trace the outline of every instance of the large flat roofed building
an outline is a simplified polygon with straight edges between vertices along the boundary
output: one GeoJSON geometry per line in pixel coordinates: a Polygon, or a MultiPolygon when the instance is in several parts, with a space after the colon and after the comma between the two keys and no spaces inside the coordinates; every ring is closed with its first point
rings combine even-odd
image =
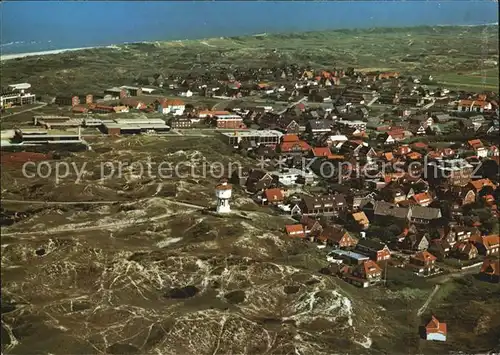
{"type": "Polygon", "coordinates": [[[0,107],[9,107],[19,105],[25,105],[32,104],[36,102],[36,96],[26,91],[32,86],[27,83],[22,83],[20,84],[13,84],[2,90],[0,96],[0,107]]]}
{"type": "Polygon", "coordinates": [[[228,129],[242,129],[246,128],[245,124],[243,123],[243,119],[241,116],[232,114],[225,114],[223,115],[215,115],[217,128],[228,129]]]}
{"type": "Polygon", "coordinates": [[[104,129],[105,133],[111,135],[130,134],[153,133],[162,133],[170,131],[170,126],[166,125],[165,121],[161,119],[116,119],[110,122],[103,122],[104,129]]]}
{"type": "Polygon", "coordinates": [[[260,130],[248,129],[250,130],[239,131],[221,132],[221,136],[225,142],[233,146],[237,146],[243,141],[253,142],[257,145],[263,144],[268,145],[275,144],[279,144],[280,141],[283,134],[282,132],[275,130],[260,130]]]}
{"type": "Polygon", "coordinates": [[[14,138],[11,140],[15,143],[20,144],[37,144],[60,143],[86,143],[82,140],[81,136],[80,127],[76,130],[67,130],[45,129],[19,129],[15,131],[14,138]]]}

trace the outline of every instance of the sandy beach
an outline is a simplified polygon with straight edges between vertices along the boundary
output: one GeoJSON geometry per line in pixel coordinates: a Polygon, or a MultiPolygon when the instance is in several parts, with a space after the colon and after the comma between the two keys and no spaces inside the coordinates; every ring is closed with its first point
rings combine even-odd
{"type": "Polygon", "coordinates": [[[11,59],[22,58],[32,56],[39,56],[44,55],[57,54],[70,51],[75,51],[88,49],[99,48],[118,48],[117,46],[111,45],[109,46],[87,47],[76,48],[62,49],[44,51],[36,52],[22,53],[18,53],[2,55],[0,57],[0,61],[11,60],[11,59]]]}

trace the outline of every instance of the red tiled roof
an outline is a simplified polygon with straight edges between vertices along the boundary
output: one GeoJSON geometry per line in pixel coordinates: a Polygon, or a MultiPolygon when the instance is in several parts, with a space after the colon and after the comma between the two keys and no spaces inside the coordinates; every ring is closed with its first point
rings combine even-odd
{"type": "Polygon", "coordinates": [[[391,152],[387,152],[383,154],[385,155],[384,156],[387,161],[390,161],[394,159],[393,153],[391,152]]]}
{"type": "Polygon", "coordinates": [[[307,142],[303,141],[297,141],[295,142],[285,142],[281,143],[280,148],[281,151],[283,152],[287,152],[291,151],[296,147],[301,147],[299,148],[303,151],[307,151],[311,149],[310,145],[307,142]]]}
{"type": "Polygon", "coordinates": [[[433,315],[431,319],[431,320],[426,326],[426,332],[427,334],[432,333],[439,333],[445,335],[447,334],[447,328],[446,323],[439,322],[433,315]]]}
{"type": "Polygon", "coordinates": [[[432,198],[428,192],[424,192],[422,193],[416,194],[412,196],[415,201],[419,204],[429,202],[433,201],[432,200],[432,198]]]}
{"type": "Polygon", "coordinates": [[[433,255],[427,251],[417,252],[413,257],[414,259],[424,261],[424,262],[436,260],[437,258],[433,255]]]}
{"type": "Polygon", "coordinates": [[[482,236],[482,244],[488,249],[490,249],[494,247],[498,247],[500,244],[500,236],[498,235],[490,235],[486,236],[482,236]]]}
{"type": "Polygon", "coordinates": [[[266,199],[270,202],[275,201],[283,201],[284,198],[282,190],[278,188],[274,188],[272,189],[266,189],[265,191],[265,195],[266,199]]]}
{"type": "Polygon", "coordinates": [[[172,106],[181,106],[185,105],[183,101],[179,99],[165,99],[161,104],[162,107],[165,108],[172,106]]]}
{"type": "Polygon", "coordinates": [[[315,157],[328,157],[332,155],[330,148],[326,147],[317,147],[312,149],[312,152],[315,157]]]}
{"type": "Polygon", "coordinates": [[[479,107],[483,108],[488,105],[488,102],[487,102],[483,100],[460,100],[459,102],[459,106],[464,106],[468,107],[472,106],[475,107],[479,107]]]}
{"type": "Polygon", "coordinates": [[[412,146],[415,148],[423,149],[427,149],[428,147],[428,145],[426,143],[422,142],[417,142],[412,144],[412,146]]]}
{"type": "Polygon", "coordinates": [[[365,275],[369,275],[379,273],[381,272],[381,268],[372,260],[367,260],[363,262],[363,266],[365,274],[365,275]]]}
{"type": "Polygon", "coordinates": [[[392,137],[395,138],[400,139],[404,138],[404,130],[402,129],[394,129],[394,128],[389,131],[386,132],[387,135],[392,137]]]}
{"type": "Polygon", "coordinates": [[[232,185],[227,183],[228,182],[222,182],[222,183],[216,186],[216,190],[230,190],[232,189],[232,185]]]}
{"type": "Polygon", "coordinates": [[[285,142],[298,142],[299,140],[299,139],[298,135],[294,134],[285,134],[284,136],[283,134],[282,141],[285,142]]]}
{"type": "Polygon", "coordinates": [[[369,220],[365,213],[362,210],[361,212],[357,212],[352,214],[353,219],[357,222],[364,225],[368,225],[369,224],[369,220]]]}
{"type": "Polygon", "coordinates": [[[422,158],[422,155],[420,153],[416,152],[411,152],[407,154],[406,157],[413,160],[418,160],[422,158]]]}
{"type": "Polygon", "coordinates": [[[486,178],[482,178],[484,179],[474,180],[470,182],[470,183],[476,191],[479,191],[484,187],[488,186],[494,188],[492,189],[496,189],[496,186],[490,179],[486,178]]]}
{"type": "Polygon", "coordinates": [[[454,245],[454,249],[461,253],[469,254],[471,250],[475,250],[476,253],[477,251],[477,249],[472,243],[468,242],[460,242],[454,245]]]}
{"type": "Polygon", "coordinates": [[[287,235],[293,237],[304,237],[305,235],[303,226],[300,224],[295,224],[293,225],[286,225],[285,228],[287,235]]]}
{"type": "Polygon", "coordinates": [[[405,145],[398,147],[395,152],[396,154],[403,155],[407,154],[411,152],[411,148],[409,146],[405,145]]]}

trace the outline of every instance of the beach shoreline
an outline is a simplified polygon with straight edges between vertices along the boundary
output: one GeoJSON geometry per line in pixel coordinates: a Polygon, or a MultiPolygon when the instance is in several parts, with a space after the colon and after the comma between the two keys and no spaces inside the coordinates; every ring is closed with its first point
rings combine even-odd
{"type": "Polygon", "coordinates": [[[35,52],[21,53],[6,54],[0,56],[0,61],[13,60],[11,59],[23,58],[33,56],[41,56],[45,55],[58,54],[66,52],[76,51],[99,48],[112,48],[116,49],[119,47],[115,45],[110,45],[108,46],[98,46],[88,47],[72,48],[60,49],[44,51],[35,52]]]}

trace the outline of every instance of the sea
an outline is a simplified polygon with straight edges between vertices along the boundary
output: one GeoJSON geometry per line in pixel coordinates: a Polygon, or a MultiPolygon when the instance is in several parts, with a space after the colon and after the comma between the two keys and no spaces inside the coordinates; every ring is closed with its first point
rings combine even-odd
{"type": "Polygon", "coordinates": [[[87,47],[115,45],[132,42],[176,40],[239,36],[266,33],[283,33],[321,30],[384,27],[405,27],[442,24],[467,26],[498,23],[498,5],[496,1],[418,1],[340,1],[334,2],[312,1],[172,1],[108,1],[14,1],[0,2],[1,18],[1,34],[0,51],[2,55],[87,47]]]}

